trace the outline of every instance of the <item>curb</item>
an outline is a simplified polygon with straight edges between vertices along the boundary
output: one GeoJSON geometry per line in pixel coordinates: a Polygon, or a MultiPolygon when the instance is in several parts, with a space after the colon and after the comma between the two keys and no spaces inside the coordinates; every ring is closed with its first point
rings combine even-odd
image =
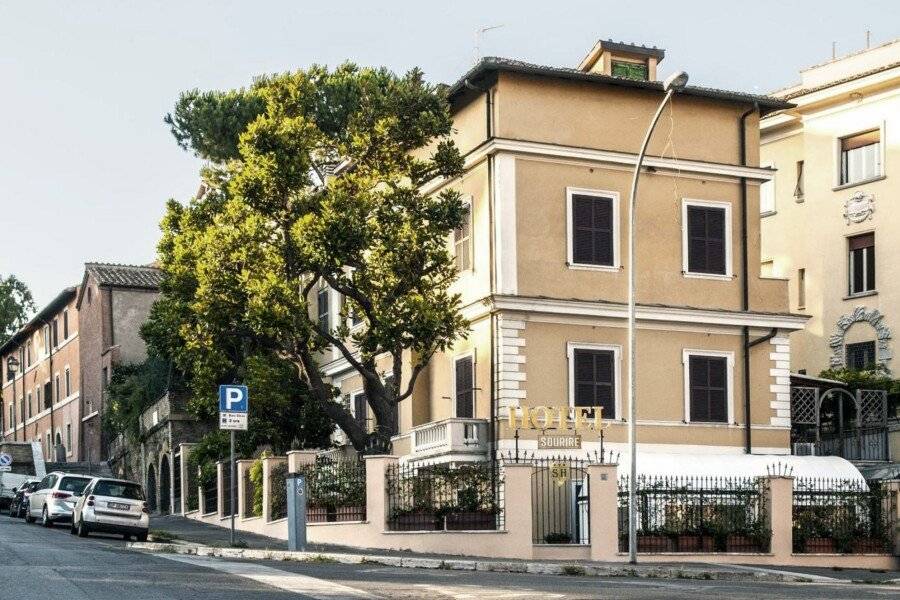
{"type": "Polygon", "coordinates": [[[630,577],[664,579],[687,579],[739,581],[811,583],[813,578],[793,573],[747,568],[741,570],[705,569],[701,567],[641,566],[602,564],[562,564],[558,563],[428,558],[367,554],[226,548],[177,543],[128,542],[126,548],[136,551],[228,558],[308,562],[329,562],[347,564],[378,564],[391,567],[540,574],[545,575],[607,577],[630,577]]]}

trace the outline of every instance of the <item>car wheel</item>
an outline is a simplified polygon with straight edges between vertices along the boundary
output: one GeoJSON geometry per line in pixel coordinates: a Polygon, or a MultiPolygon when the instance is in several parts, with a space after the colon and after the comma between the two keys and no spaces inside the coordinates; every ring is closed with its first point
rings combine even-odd
{"type": "Polygon", "coordinates": [[[86,526],[82,517],[78,523],[77,532],[77,536],[83,538],[88,536],[88,530],[86,526]]]}
{"type": "Polygon", "coordinates": [[[30,506],[27,506],[25,512],[25,521],[30,524],[35,522],[35,518],[31,515],[30,506]]]}
{"type": "Polygon", "coordinates": [[[148,532],[142,532],[144,533],[137,534],[136,538],[138,542],[146,542],[148,538],[148,532]]]}
{"type": "Polygon", "coordinates": [[[72,535],[75,535],[77,530],[76,531],[76,526],[75,521],[73,516],[72,524],[71,522],[69,533],[72,535]]]}
{"type": "Polygon", "coordinates": [[[49,516],[48,511],[45,505],[42,511],[41,524],[45,527],[52,527],[53,523],[49,516]]]}

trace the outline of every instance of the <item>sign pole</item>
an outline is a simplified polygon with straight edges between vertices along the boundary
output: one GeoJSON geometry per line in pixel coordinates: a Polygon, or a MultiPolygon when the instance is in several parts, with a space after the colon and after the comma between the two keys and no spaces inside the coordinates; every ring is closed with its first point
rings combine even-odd
{"type": "Polygon", "coordinates": [[[235,544],[235,500],[234,496],[235,486],[235,430],[230,430],[230,463],[229,467],[230,471],[230,482],[229,486],[230,502],[230,544],[233,548],[235,544]]]}

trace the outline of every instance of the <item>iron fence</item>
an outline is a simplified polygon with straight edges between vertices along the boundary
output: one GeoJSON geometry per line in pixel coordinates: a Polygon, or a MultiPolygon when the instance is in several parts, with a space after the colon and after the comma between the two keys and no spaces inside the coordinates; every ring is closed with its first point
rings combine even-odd
{"type": "Polygon", "coordinates": [[[301,465],[296,472],[306,475],[308,500],[307,521],[312,522],[361,521],[366,520],[366,470],[364,461],[356,459],[335,459],[318,456],[314,464],[301,465]]]}
{"type": "Polygon", "coordinates": [[[218,508],[218,485],[217,478],[214,472],[207,474],[201,472],[201,483],[203,490],[203,513],[208,514],[217,512],[218,508]]]}
{"type": "MultiPolygon", "coordinates": [[[[769,550],[771,535],[768,523],[765,478],[717,477],[672,477],[640,476],[637,481],[637,552],[765,552],[769,550]]],[[[628,551],[628,476],[619,478],[619,551],[628,551]]]]}
{"type": "Polygon", "coordinates": [[[274,466],[270,473],[270,496],[271,500],[270,515],[271,520],[275,520],[282,519],[287,517],[287,495],[286,480],[288,472],[288,467],[287,463],[279,463],[274,466]]]}
{"type": "Polygon", "coordinates": [[[388,495],[388,529],[394,531],[434,531],[491,530],[502,529],[504,525],[502,481],[495,464],[483,462],[455,465],[391,465],[386,472],[386,483],[388,495]]]}
{"type": "Polygon", "coordinates": [[[892,533],[894,524],[892,515],[896,515],[895,496],[877,482],[864,483],[856,480],[817,478],[796,478],[794,484],[793,507],[793,550],[797,553],[892,553],[892,533]]]}
{"type": "MultiPolygon", "coordinates": [[[[232,510],[231,497],[232,497],[231,490],[232,488],[231,463],[227,461],[221,462],[222,468],[222,492],[223,496],[222,501],[223,511],[222,516],[231,516],[232,514],[236,514],[236,507],[232,510]]],[[[234,498],[237,499],[237,492],[235,488],[234,498]]]]}
{"type": "Polygon", "coordinates": [[[175,514],[180,514],[182,511],[182,491],[181,468],[181,454],[174,454],[173,463],[173,483],[172,487],[173,501],[173,510],[175,514]]]}
{"type": "Polygon", "coordinates": [[[525,459],[533,463],[532,478],[532,526],[533,544],[590,544],[590,511],[588,466],[591,460],[561,456],[525,459]]]}

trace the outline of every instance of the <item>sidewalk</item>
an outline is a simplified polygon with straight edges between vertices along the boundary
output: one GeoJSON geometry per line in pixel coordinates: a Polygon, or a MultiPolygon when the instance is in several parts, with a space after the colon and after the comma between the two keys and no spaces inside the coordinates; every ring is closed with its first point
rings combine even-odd
{"type": "Polygon", "coordinates": [[[365,549],[333,545],[309,544],[306,552],[289,552],[285,540],[238,531],[234,534],[241,547],[230,547],[230,529],[176,516],[151,517],[151,531],[163,531],[175,537],[171,542],[128,543],[128,547],[134,550],[256,560],[285,560],[331,562],[350,564],[368,563],[396,567],[588,576],[786,582],[810,583],[817,582],[846,582],[900,584],[900,572],[876,572],[860,570],[836,570],[821,568],[727,565],[703,563],[651,563],[632,565],[625,563],[603,563],[583,561],[533,561],[419,553],[379,549],[365,549]]]}

